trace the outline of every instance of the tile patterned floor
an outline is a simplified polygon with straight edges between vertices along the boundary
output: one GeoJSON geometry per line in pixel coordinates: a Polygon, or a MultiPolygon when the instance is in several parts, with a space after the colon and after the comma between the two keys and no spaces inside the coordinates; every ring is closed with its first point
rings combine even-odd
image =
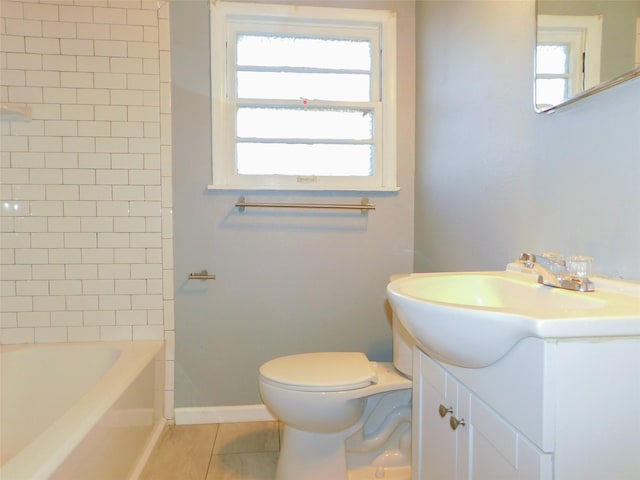
{"type": "Polygon", "coordinates": [[[277,422],[249,422],[224,424],[169,426],[165,431],[139,480],[274,480],[279,448],[279,427],[277,422]]]}

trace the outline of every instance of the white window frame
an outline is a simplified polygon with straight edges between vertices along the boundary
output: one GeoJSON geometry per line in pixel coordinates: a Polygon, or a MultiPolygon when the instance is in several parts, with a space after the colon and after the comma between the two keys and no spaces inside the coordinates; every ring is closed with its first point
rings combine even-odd
{"type": "Polygon", "coordinates": [[[211,0],[211,44],[212,150],[212,181],[208,188],[219,190],[308,190],[397,191],[396,130],[396,12],[381,10],[355,9],[265,4],[239,3],[211,0]],[[385,54],[377,54],[378,50],[372,49],[373,72],[380,72],[379,78],[371,78],[372,98],[370,103],[374,113],[374,174],[370,176],[315,176],[311,177],[276,175],[240,175],[236,173],[235,150],[235,111],[240,102],[235,97],[235,52],[228,45],[234,45],[238,31],[244,32],[249,24],[256,24],[256,33],[267,32],[288,33],[304,24],[315,32],[326,32],[328,37],[338,31],[348,33],[369,31],[369,38],[376,40],[371,44],[385,54]]]}
{"type": "Polygon", "coordinates": [[[636,68],[640,67],[640,17],[638,17],[636,21],[636,33],[635,54],[635,66],[636,68]]]}
{"type": "MultiPolygon", "coordinates": [[[[569,61],[569,71],[566,77],[570,80],[567,99],[600,83],[601,61],[602,27],[603,15],[587,16],[547,15],[537,15],[538,45],[569,45],[570,56],[569,61]]],[[[540,75],[535,78],[553,78],[553,75],[540,75]]]]}

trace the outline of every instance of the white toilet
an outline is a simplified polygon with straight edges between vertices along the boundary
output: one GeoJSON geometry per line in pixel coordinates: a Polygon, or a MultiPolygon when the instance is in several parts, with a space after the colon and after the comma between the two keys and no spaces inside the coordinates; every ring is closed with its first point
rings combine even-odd
{"type": "MultiPolygon", "coordinates": [[[[259,387],[263,402],[275,417],[284,424],[284,428],[277,469],[276,480],[348,480],[346,440],[363,428],[366,407],[369,398],[383,393],[411,389],[411,345],[403,340],[400,323],[394,321],[394,363],[372,362],[361,352],[333,352],[307,353],[281,357],[268,361],[260,367],[259,387]],[[395,369],[394,364],[407,376],[395,369]]],[[[386,423],[400,423],[395,418],[400,408],[404,408],[410,422],[410,404],[392,409],[387,415],[386,423]]]]}

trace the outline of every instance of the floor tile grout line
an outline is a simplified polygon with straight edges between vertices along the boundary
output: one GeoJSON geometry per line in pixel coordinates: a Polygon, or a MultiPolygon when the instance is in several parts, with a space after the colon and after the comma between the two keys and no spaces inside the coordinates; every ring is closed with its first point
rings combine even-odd
{"type": "Polygon", "coordinates": [[[212,465],[214,454],[216,441],[219,435],[220,431],[220,426],[219,422],[216,426],[215,434],[212,442],[211,445],[209,456],[204,478],[201,480],[205,480],[207,479],[212,465]]]}

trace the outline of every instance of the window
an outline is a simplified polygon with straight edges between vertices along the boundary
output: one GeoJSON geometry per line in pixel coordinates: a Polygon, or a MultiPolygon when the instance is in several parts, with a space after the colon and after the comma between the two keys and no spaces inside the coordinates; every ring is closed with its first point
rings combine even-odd
{"type": "Polygon", "coordinates": [[[212,78],[213,178],[210,188],[221,189],[366,190],[396,190],[395,29],[395,14],[388,11],[235,3],[219,1],[212,2],[212,78]]]}
{"type": "Polygon", "coordinates": [[[538,15],[538,36],[536,56],[536,73],[535,90],[536,106],[541,109],[559,104],[578,93],[600,83],[600,69],[602,22],[602,16],[584,16],[538,15]]]}

